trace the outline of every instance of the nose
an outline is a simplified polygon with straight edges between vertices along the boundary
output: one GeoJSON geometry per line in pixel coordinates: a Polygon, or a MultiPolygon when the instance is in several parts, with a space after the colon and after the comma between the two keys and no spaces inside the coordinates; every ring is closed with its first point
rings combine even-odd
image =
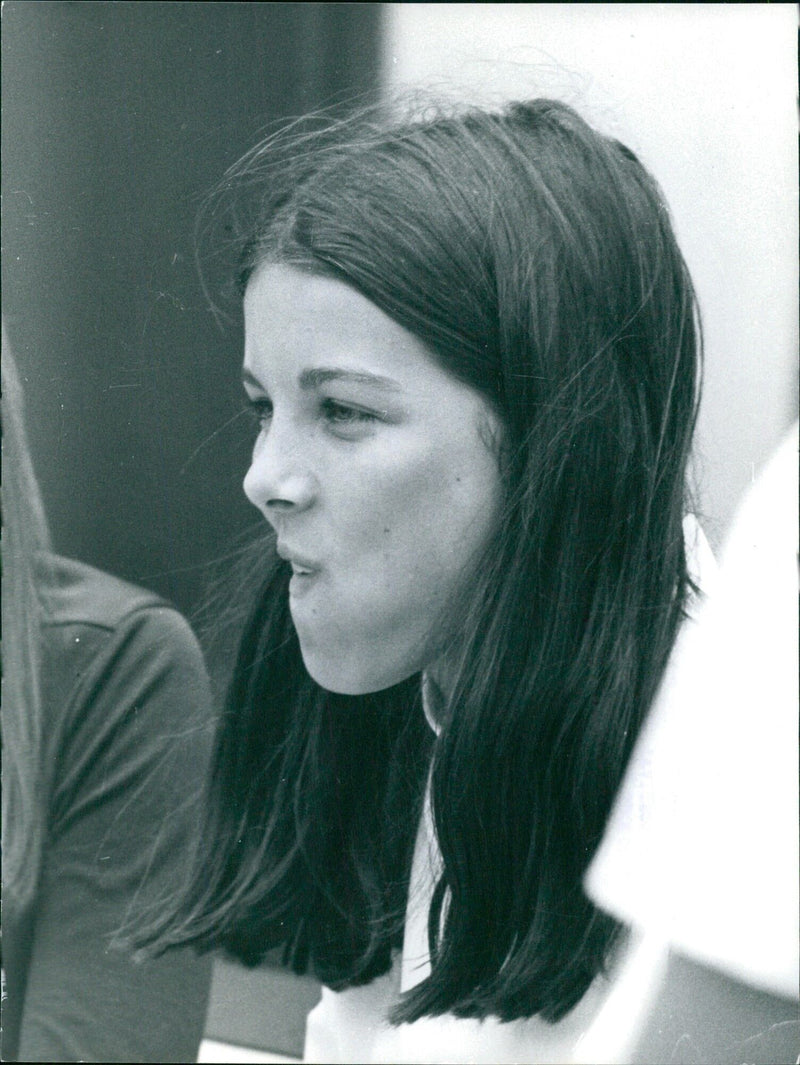
{"type": "Polygon", "coordinates": [[[273,525],[281,516],[303,511],[312,505],[316,492],[316,481],[298,441],[293,439],[290,432],[279,427],[274,419],[272,424],[260,434],[254,448],[251,463],[243,482],[243,489],[249,501],[261,511],[273,525]]]}

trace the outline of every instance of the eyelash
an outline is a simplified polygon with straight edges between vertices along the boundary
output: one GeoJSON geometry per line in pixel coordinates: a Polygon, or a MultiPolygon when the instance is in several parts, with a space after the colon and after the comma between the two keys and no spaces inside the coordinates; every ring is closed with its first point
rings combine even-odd
{"type": "Polygon", "coordinates": [[[245,400],[245,408],[259,429],[263,429],[270,418],[272,413],[272,405],[271,401],[265,398],[253,398],[247,397],[245,400]]]}
{"type": "Polygon", "coordinates": [[[326,419],[332,424],[347,426],[353,426],[372,423],[379,420],[378,415],[369,411],[338,402],[330,398],[326,398],[321,403],[321,409],[326,419]]]}
{"type": "MultiPolygon", "coordinates": [[[[324,418],[332,427],[351,428],[368,425],[381,420],[378,414],[342,403],[329,397],[322,400],[320,404],[320,410],[324,418]]],[[[264,429],[271,419],[273,407],[271,400],[264,397],[246,399],[246,406],[260,430],[264,429]]]]}

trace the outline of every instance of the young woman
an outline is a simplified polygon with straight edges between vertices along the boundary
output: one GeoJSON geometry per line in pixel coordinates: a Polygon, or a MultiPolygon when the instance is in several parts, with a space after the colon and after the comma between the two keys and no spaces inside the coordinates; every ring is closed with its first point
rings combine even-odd
{"type": "Polygon", "coordinates": [[[385,127],[352,124],[274,139],[249,155],[223,182],[257,196],[259,210],[244,237],[241,276],[245,321],[244,386],[260,427],[244,489],[271,529],[260,558],[263,577],[244,631],[219,740],[191,889],[159,928],[159,947],[190,942],[256,963],[277,946],[294,971],[314,973],[327,988],[308,1025],[309,1060],[568,1060],[589,1028],[621,965],[619,925],[589,902],[582,884],[639,728],[662,678],[691,590],[684,534],[686,475],[698,393],[698,334],[694,294],[659,188],[628,148],[595,132],[567,105],[541,99],[493,113],[474,109],[385,127]]]}

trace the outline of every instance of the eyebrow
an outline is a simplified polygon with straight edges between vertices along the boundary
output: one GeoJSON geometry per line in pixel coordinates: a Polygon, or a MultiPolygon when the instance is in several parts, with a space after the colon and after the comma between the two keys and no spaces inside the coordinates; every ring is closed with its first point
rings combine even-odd
{"type": "Polygon", "coordinates": [[[332,381],[342,380],[349,383],[363,384],[375,387],[388,392],[402,392],[401,386],[397,382],[390,378],[368,372],[333,368],[315,368],[303,371],[300,376],[300,386],[304,389],[314,389],[332,381]]]}
{"type": "MultiPolygon", "coordinates": [[[[324,368],[320,367],[301,371],[299,382],[302,390],[312,390],[332,381],[343,381],[347,383],[361,384],[373,387],[388,393],[398,393],[403,391],[399,383],[388,377],[367,372],[334,368],[324,368]]],[[[242,374],[243,383],[259,390],[263,388],[261,383],[248,367],[244,367],[242,374]]]]}

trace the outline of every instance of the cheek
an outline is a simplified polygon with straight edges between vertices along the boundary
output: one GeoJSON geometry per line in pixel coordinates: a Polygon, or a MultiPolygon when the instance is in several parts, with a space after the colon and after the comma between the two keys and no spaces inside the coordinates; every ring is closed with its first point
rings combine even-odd
{"type": "Polygon", "coordinates": [[[491,533],[500,498],[500,479],[493,456],[481,446],[478,452],[406,448],[401,462],[396,447],[390,461],[362,463],[337,480],[336,539],[339,549],[324,596],[296,603],[293,612],[307,669],[324,688],[356,694],[394,684],[426,667],[436,626],[468,565],[491,533]]]}
{"type": "Polygon", "coordinates": [[[425,582],[413,592],[406,587],[404,595],[423,596],[427,593],[438,600],[446,590],[440,586],[459,575],[490,534],[500,504],[500,480],[495,459],[479,442],[477,447],[443,450],[416,457],[415,461],[396,466],[388,477],[373,485],[370,493],[373,504],[364,511],[365,546],[382,567],[385,580],[393,585],[396,595],[404,594],[397,581],[425,582]]]}

